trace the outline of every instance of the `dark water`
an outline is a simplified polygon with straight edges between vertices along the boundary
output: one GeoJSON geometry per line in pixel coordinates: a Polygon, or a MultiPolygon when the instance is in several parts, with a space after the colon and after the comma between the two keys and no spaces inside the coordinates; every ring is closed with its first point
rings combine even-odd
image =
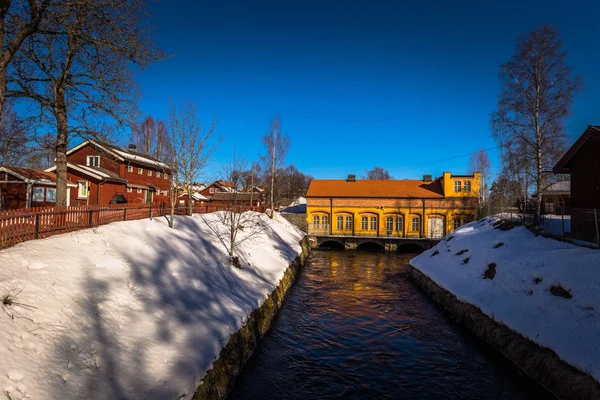
{"type": "Polygon", "coordinates": [[[491,351],[471,334],[452,321],[405,277],[405,266],[411,255],[315,251],[286,301],[273,326],[243,370],[229,399],[476,399],[541,399],[549,397],[530,381],[519,375],[499,356],[491,351]]]}

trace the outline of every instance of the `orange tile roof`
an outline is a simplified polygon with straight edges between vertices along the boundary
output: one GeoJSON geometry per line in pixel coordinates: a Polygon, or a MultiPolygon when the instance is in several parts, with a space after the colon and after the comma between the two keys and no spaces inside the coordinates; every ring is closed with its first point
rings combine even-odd
{"type": "Polygon", "coordinates": [[[427,182],[422,180],[358,180],[354,181],[340,180],[312,180],[307,191],[306,197],[351,197],[374,198],[444,198],[441,182],[438,179],[431,182],[427,182]]]}

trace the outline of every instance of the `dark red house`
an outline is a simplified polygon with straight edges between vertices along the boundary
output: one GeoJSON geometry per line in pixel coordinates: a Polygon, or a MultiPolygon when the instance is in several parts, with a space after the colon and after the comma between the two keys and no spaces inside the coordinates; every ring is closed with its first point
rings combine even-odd
{"type": "MultiPolygon", "coordinates": [[[[168,204],[171,173],[170,167],[153,157],[136,152],[133,148],[126,149],[92,140],[88,140],[67,151],[67,172],[69,180],[76,183],[77,187],[68,194],[70,205],[100,205],[119,202],[168,204]]],[[[46,172],[55,172],[56,167],[52,167],[46,172]]]]}
{"type": "Polygon", "coordinates": [[[589,126],[585,131],[553,168],[554,173],[570,174],[571,230],[573,235],[577,238],[583,240],[597,242],[595,212],[600,217],[600,126],[589,126]]]}
{"type": "Polygon", "coordinates": [[[198,193],[210,200],[213,195],[220,192],[229,193],[237,191],[232,183],[220,180],[214,182],[200,191],[198,193]]]}
{"type": "MultiPolygon", "coordinates": [[[[55,206],[56,201],[56,177],[54,173],[34,169],[14,167],[0,167],[0,210],[6,210],[37,207],[55,206]]],[[[78,186],[70,180],[67,184],[69,190],[73,190],[78,186]]]]}

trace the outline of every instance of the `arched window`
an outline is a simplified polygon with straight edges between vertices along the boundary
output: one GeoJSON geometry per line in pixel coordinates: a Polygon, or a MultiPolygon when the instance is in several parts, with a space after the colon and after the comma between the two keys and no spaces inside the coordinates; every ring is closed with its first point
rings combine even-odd
{"type": "Polygon", "coordinates": [[[389,216],[387,217],[386,218],[386,232],[390,233],[393,231],[394,221],[393,217],[389,216]]]}
{"type": "Polygon", "coordinates": [[[419,218],[417,217],[413,217],[412,220],[412,232],[418,232],[419,230],[419,218]]]}
{"type": "Polygon", "coordinates": [[[328,227],[328,216],[322,216],[322,229],[327,229],[328,227]]]}
{"type": "Polygon", "coordinates": [[[370,219],[370,230],[371,230],[375,231],[377,228],[377,217],[373,216],[370,219]]]}
{"type": "Polygon", "coordinates": [[[403,224],[402,217],[398,216],[396,218],[396,231],[398,232],[402,232],[403,230],[403,224]]]}
{"type": "Polygon", "coordinates": [[[343,225],[344,221],[343,216],[338,216],[337,219],[337,229],[339,230],[343,230],[343,225]]]}
{"type": "Polygon", "coordinates": [[[364,230],[368,230],[368,217],[364,216],[361,219],[361,229],[364,230]]]}
{"type": "Polygon", "coordinates": [[[319,221],[320,219],[318,215],[315,215],[313,218],[313,229],[319,229],[319,221]]]}
{"type": "Polygon", "coordinates": [[[353,222],[353,218],[350,216],[346,216],[346,230],[352,230],[353,222]]]}

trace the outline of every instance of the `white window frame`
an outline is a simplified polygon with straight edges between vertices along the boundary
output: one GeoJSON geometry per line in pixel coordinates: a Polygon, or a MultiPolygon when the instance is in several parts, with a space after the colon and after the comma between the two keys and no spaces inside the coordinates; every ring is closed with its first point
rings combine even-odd
{"type": "Polygon", "coordinates": [[[127,190],[128,193],[132,193],[133,192],[133,188],[132,187],[128,187],[127,190]]]}
{"type": "Polygon", "coordinates": [[[328,227],[329,222],[328,217],[329,216],[325,215],[321,217],[322,224],[322,228],[324,229],[328,227]]]}
{"type": "Polygon", "coordinates": [[[318,215],[314,215],[316,216],[313,216],[313,229],[319,229],[319,225],[320,217],[318,215]]]}
{"type": "Polygon", "coordinates": [[[127,171],[131,173],[132,171],[133,173],[133,169],[134,169],[132,165],[128,165],[127,170],[127,171]]]}
{"type": "Polygon", "coordinates": [[[370,219],[370,225],[369,227],[371,231],[376,231],[377,229],[377,217],[373,216],[371,216],[370,219]]]}
{"type": "Polygon", "coordinates": [[[87,199],[88,197],[88,182],[86,181],[78,181],[78,187],[77,198],[80,199],[87,199]],[[82,192],[82,188],[83,190],[83,195],[82,192]]]}
{"type": "Polygon", "coordinates": [[[163,178],[166,180],[168,180],[169,177],[167,173],[164,173],[163,178]]]}
{"type": "Polygon", "coordinates": [[[368,230],[368,217],[366,216],[362,216],[361,219],[361,226],[362,230],[368,230]]]}
{"type": "Polygon", "coordinates": [[[394,231],[394,219],[392,216],[388,216],[387,218],[386,216],[386,233],[389,232],[391,232],[390,233],[394,231]]]}
{"type": "Polygon", "coordinates": [[[352,230],[353,222],[353,218],[350,216],[346,216],[345,221],[345,229],[348,230],[352,230]]]}
{"type": "Polygon", "coordinates": [[[88,155],[86,158],[86,165],[88,166],[95,167],[99,167],[100,165],[100,156],[96,155],[88,155]],[[93,163],[92,160],[98,161],[96,162],[98,163],[93,163]]]}
{"type": "Polygon", "coordinates": [[[471,181],[469,180],[465,180],[464,183],[464,192],[469,193],[471,192],[471,181]]]}
{"type": "Polygon", "coordinates": [[[143,168],[139,167],[138,168],[138,174],[142,175],[143,173],[143,168]]]}
{"type": "Polygon", "coordinates": [[[461,225],[461,219],[460,217],[456,217],[455,219],[454,217],[453,226],[454,230],[458,229],[461,225]]]}
{"type": "Polygon", "coordinates": [[[454,180],[454,192],[456,193],[460,193],[461,191],[461,182],[460,180],[456,180],[455,182],[454,180]]]}
{"type": "Polygon", "coordinates": [[[147,174],[150,178],[152,175],[152,170],[148,170],[147,174]]]}
{"type": "Polygon", "coordinates": [[[402,232],[403,230],[403,218],[400,216],[396,216],[395,220],[396,226],[396,231],[398,232],[402,232]]]}
{"type": "Polygon", "coordinates": [[[214,194],[215,192],[215,188],[210,187],[212,188],[209,189],[209,193],[214,194]]]}
{"type": "Polygon", "coordinates": [[[342,216],[337,216],[337,229],[339,230],[343,230],[344,228],[344,217],[342,216]]]}
{"type": "Polygon", "coordinates": [[[143,193],[143,189],[139,188],[138,187],[136,191],[138,194],[142,194],[143,193]]]}
{"type": "Polygon", "coordinates": [[[419,217],[412,217],[411,222],[412,233],[413,232],[419,232],[419,217]]]}
{"type": "Polygon", "coordinates": [[[156,177],[159,178],[161,177],[161,173],[160,172],[156,172],[156,177]]]}

